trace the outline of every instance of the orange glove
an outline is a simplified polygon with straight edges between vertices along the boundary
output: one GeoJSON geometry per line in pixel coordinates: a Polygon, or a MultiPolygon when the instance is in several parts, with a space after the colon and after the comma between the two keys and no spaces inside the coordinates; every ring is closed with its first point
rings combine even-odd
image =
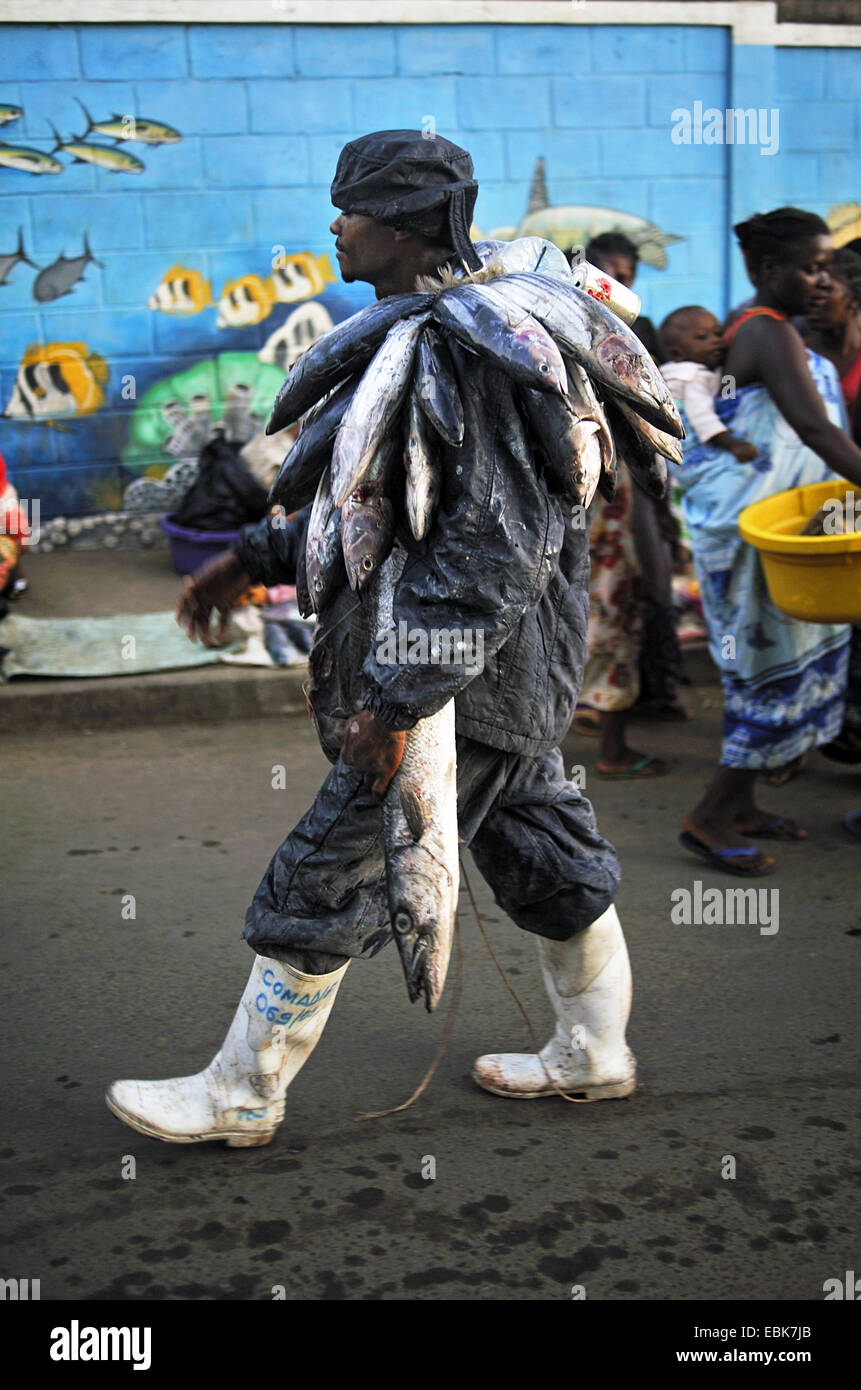
{"type": "Polygon", "coordinates": [[[382,798],[399,767],[403,756],[406,736],[405,732],[397,731],[367,711],[362,711],[348,719],[341,754],[342,760],[358,772],[365,773],[373,796],[382,798]]]}

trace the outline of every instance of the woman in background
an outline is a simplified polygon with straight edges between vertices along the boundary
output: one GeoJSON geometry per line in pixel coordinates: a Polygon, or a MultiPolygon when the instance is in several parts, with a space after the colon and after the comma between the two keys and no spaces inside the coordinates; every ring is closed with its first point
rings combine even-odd
{"type": "Polygon", "coordinates": [[[841,428],[845,418],[837,373],[830,361],[806,349],[788,319],[805,312],[810,296],[828,291],[832,246],[828,229],[820,217],[792,208],[782,208],[738,224],[734,229],[756,292],[754,302],[728,329],[724,374],[735,378],[735,395],[716,401],[716,410],[732,432],[758,445],[758,454],[749,464],[705,444],[687,454],[681,476],[684,513],[691,537],[713,657],[721,672],[725,705],[721,766],[701,798],[685,818],[681,842],[687,849],[732,872],[750,877],[769,872],[775,863],[746,838],[801,839],[806,835],[791,821],[760,809],[754,799],[756,773],[794,763],[810,748],[833,741],[841,727],[846,689],[849,634],[848,626],[802,623],[781,613],[770,600],[757,551],[741,540],[737,517],[746,506],[774,493],[841,475],[861,486],[861,452],[841,428]]]}

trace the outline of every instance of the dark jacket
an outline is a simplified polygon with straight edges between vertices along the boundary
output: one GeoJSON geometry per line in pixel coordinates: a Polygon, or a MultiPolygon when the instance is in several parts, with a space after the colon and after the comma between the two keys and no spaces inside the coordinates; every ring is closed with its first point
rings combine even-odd
{"type": "MultiPolygon", "coordinates": [[[[408,558],[394,594],[394,627],[405,622],[407,632],[467,630],[483,645],[483,670],[472,676],[462,664],[379,664],[373,651],[365,657],[360,690],[344,694],[344,686],[355,680],[356,654],[349,654],[343,598],[327,608],[315,638],[315,649],[324,642],[324,661],[312,651],[312,704],[324,747],[331,754],[323,726],[334,709],[338,718],[362,705],[396,728],[408,729],[456,696],[457,731],[494,748],[535,755],[553,749],[567,732],[583,673],[588,615],[589,554],[587,525],[571,525],[570,508],[543,480],[538,452],[529,437],[511,379],[490,362],[452,344],[451,349],[464,406],[465,430],[462,448],[442,447],[443,483],[436,520],[424,543],[406,540],[408,558]]],[[[307,511],[293,522],[278,525],[270,519],[243,529],[236,549],[253,582],[291,582],[307,523],[307,511]]]]}

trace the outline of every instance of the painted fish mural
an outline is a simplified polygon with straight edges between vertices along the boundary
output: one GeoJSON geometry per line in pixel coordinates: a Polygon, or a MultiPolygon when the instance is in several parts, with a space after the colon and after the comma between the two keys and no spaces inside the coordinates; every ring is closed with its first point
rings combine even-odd
{"type": "MultiPolygon", "coordinates": [[[[663,270],[667,265],[666,247],[682,240],[679,236],[662,231],[658,226],[637,215],[593,205],[567,205],[551,206],[546,185],[544,160],[540,157],[536,162],[531,185],[527,213],[517,226],[496,228],[488,234],[488,239],[511,240],[536,234],[551,241],[565,251],[576,245],[586,246],[595,236],[614,231],[624,234],[636,245],[641,263],[663,270]]],[[[473,233],[475,240],[485,239],[477,228],[473,233]]]]}
{"type": "Polygon", "coordinates": [[[83,272],[88,264],[93,263],[101,267],[103,263],[94,258],[89,245],[86,231],[83,238],[84,251],[81,256],[67,259],[63,254],[51,265],[41,269],[33,284],[33,297],[40,303],[50,302],[70,293],[76,284],[83,279],[83,272]]]}
{"type": "Polygon", "coordinates": [[[184,317],[199,313],[207,306],[215,307],[210,280],[204,280],[201,271],[194,269],[189,269],[178,263],[167,270],[157,289],[147,302],[147,307],[174,316],[184,317]]]}
{"type": "Polygon", "coordinates": [[[835,248],[839,249],[856,238],[861,237],[861,206],[856,201],[836,205],[830,208],[825,220],[832,233],[832,238],[835,248]]]}
{"type": "Polygon", "coordinates": [[[65,166],[50,153],[20,146],[0,144],[0,166],[6,167],[19,171],[38,175],[62,173],[65,166]]]}
{"type": "Polygon", "coordinates": [[[326,307],[319,303],[307,303],[293,310],[279,327],[269,336],[257,355],[261,363],[270,364],[286,372],[301,355],[320,337],[334,327],[334,323],[326,307]]]}
{"type": "Polygon", "coordinates": [[[266,282],[273,300],[280,303],[291,303],[321,294],[328,284],[338,283],[329,258],[325,253],[315,257],[311,252],[300,252],[281,256],[275,265],[273,272],[266,282]]]}
{"type": "Polygon", "coordinates": [[[74,137],[69,141],[63,141],[53,125],[49,122],[56,142],[51,154],[61,151],[71,155],[74,162],[92,164],[111,173],[142,173],[146,166],[133,155],[116,147],[84,142],[83,137],[74,137]]]}
{"type": "Polygon", "coordinates": [[[254,352],[225,352],[213,358],[196,361],[191,367],[157,382],[138,398],[130,419],[127,443],[122,454],[122,465],[138,479],[146,479],[147,487],[134,489],[135,506],[142,505],[150,491],[150,480],[162,479],[170,469],[172,480],[177,459],[196,458],[215,428],[223,428],[233,437],[262,431],[273,400],[283,382],[283,372],[273,366],[262,364],[254,352]],[[247,428],[231,412],[231,402],[247,419],[247,428]]]}
{"type": "Polygon", "coordinates": [[[19,228],[18,242],[15,252],[8,254],[0,254],[0,286],[6,285],[9,272],[18,264],[22,262],[37,269],[34,262],[27,257],[23,245],[23,229],[19,228]]]}
{"type": "Polygon", "coordinates": [[[93,132],[112,138],[118,143],[129,142],[136,142],[154,145],[176,142],[182,140],[182,135],[172,127],[162,122],[148,118],[115,113],[107,120],[94,122],[89,112],[80,99],[76,98],[87,122],[82,140],[93,132]]]}
{"type": "Polygon", "coordinates": [[[232,281],[226,281],[219,300],[216,326],[220,329],[245,327],[259,323],[272,312],[273,301],[266,284],[257,274],[249,274],[232,281]]]}
{"type": "Polygon", "coordinates": [[[3,413],[4,418],[49,421],[54,418],[90,414],[100,409],[104,402],[104,387],[109,375],[107,363],[100,354],[90,351],[85,343],[80,341],[31,345],[23,355],[12,394],[3,413]]]}
{"type": "Polygon", "coordinates": [[[8,103],[0,103],[0,126],[10,123],[21,118],[23,114],[23,110],[20,106],[8,103]]]}

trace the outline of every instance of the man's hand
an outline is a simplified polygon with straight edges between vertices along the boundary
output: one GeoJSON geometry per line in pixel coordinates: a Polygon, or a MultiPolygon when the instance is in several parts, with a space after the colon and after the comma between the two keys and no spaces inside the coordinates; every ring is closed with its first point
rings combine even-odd
{"type": "Polygon", "coordinates": [[[185,578],[185,590],[177,607],[176,620],[192,641],[199,639],[207,647],[219,646],[224,640],[230,608],[252,582],[232,550],[207,563],[191,577],[185,578]],[[219,624],[215,637],[211,631],[210,620],[213,609],[219,611],[219,624]]]}
{"type": "Polygon", "coordinates": [[[406,734],[396,730],[367,711],[362,711],[348,719],[341,754],[342,760],[357,771],[367,774],[371,792],[378,798],[382,798],[399,767],[403,756],[406,734]]]}

